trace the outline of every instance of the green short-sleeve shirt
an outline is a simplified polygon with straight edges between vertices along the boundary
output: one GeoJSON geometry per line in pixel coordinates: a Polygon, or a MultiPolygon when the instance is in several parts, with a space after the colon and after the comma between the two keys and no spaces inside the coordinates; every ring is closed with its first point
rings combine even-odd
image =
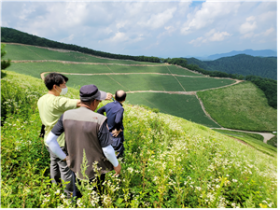
{"type": "MultiPolygon", "coordinates": [[[[42,122],[45,126],[45,133],[44,142],[45,142],[49,133],[57,122],[62,114],[66,111],[68,110],[77,108],[77,105],[78,99],[70,99],[65,97],[52,95],[53,94],[46,94],[40,98],[37,103],[41,120],[42,122]]],[[[57,140],[60,147],[64,147],[65,145],[65,139],[64,132],[63,134],[59,136],[57,140]]]]}

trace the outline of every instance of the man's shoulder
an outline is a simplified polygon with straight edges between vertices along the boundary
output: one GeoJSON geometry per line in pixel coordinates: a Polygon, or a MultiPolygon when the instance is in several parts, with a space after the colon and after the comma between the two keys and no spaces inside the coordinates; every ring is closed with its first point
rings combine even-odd
{"type": "Polygon", "coordinates": [[[38,99],[37,104],[39,107],[44,104],[46,104],[46,102],[51,96],[52,98],[51,94],[46,94],[42,96],[38,99]]]}
{"type": "Polygon", "coordinates": [[[77,109],[72,109],[67,111],[64,113],[65,119],[71,119],[81,121],[97,121],[102,122],[106,120],[107,118],[107,117],[98,113],[92,111],[84,107],[81,107],[77,109]]]}

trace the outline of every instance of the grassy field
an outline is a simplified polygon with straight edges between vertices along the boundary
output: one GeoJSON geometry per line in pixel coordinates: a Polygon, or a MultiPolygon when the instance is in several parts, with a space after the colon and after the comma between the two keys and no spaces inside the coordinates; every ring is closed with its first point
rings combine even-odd
{"type": "Polygon", "coordinates": [[[206,116],[203,111],[197,99],[194,95],[182,95],[159,93],[133,93],[127,95],[127,103],[137,105],[144,105],[152,108],[156,108],[160,110],[160,112],[172,115],[183,118],[196,123],[202,124],[209,127],[220,127],[206,116]]]}
{"type": "Polygon", "coordinates": [[[25,46],[20,45],[6,44],[5,50],[8,51],[4,58],[8,58],[12,60],[61,60],[65,61],[86,62],[108,63],[114,63],[135,64],[141,64],[158,65],[158,63],[141,62],[124,60],[112,60],[104,58],[99,58],[89,55],[78,52],[62,52],[40,48],[38,47],[25,45],[25,46]]]}
{"type": "MultiPolygon", "coordinates": [[[[266,154],[208,128],[174,116],[148,111],[140,107],[124,104],[125,161],[120,159],[122,170],[120,177],[115,177],[113,171],[106,174],[106,179],[103,186],[104,194],[92,193],[91,187],[81,187],[81,191],[84,196],[76,202],[80,208],[172,208],[264,208],[268,207],[277,208],[277,158],[266,154]]],[[[42,81],[36,78],[7,71],[7,76],[1,79],[1,106],[6,116],[1,129],[1,208],[76,208],[71,203],[71,199],[66,199],[61,185],[51,185],[49,177],[49,155],[43,142],[39,135],[41,123],[37,107],[38,98],[47,92],[42,81]]],[[[78,91],[70,87],[66,97],[78,98],[78,91]]]]}
{"type": "Polygon", "coordinates": [[[176,74],[181,75],[192,76],[203,77],[202,75],[193,73],[190,71],[185,70],[172,65],[168,66],[153,66],[136,66],[114,65],[98,65],[76,64],[66,64],[51,62],[45,62],[43,63],[13,63],[9,68],[9,70],[24,74],[30,75],[39,78],[41,72],[56,72],[79,73],[89,73],[87,74],[94,73],[151,73],[176,74]],[[170,70],[169,72],[168,67],[170,70]]]}
{"type": "Polygon", "coordinates": [[[211,88],[224,86],[225,84],[229,84],[233,83],[233,80],[225,79],[220,80],[212,78],[203,78],[177,77],[184,89],[181,86],[178,82],[175,77],[171,76],[163,75],[111,75],[109,76],[103,75],[85,76],[73,75],[67,75],[68,79],[69,77],[68,85],[72,87],[80,85],[95,84],[102,89],[107,91],[111,91],[115,92],[120,87],[126,91],[148,90],[171,91],[187,91],[196,91],[211,88]]]}
{"type": "Polygon", "coordinates": [[[232,86],[220,89],[200,92],[197,93],[198,97],[202,100],[206,110],[211,116],[214,120],[218,122],[222,127],[242,130],[259,131],[277,131],[277,110],[273,108],[268,105],[267,100],[263,92],[250,82],[242,82],[242,83],[232,86]]]}
{"type": "Polygon", "coordinates": [[[275,157],[277,157],[277,148],[273,146],[263,143],[263,136],[262,136],[258,134],[253,134],[240,132],[223,130],[215,129],[214,130],[218,132],[241,140],[250,145],[256,149],[262,152],[272,156],[275,157]]]}

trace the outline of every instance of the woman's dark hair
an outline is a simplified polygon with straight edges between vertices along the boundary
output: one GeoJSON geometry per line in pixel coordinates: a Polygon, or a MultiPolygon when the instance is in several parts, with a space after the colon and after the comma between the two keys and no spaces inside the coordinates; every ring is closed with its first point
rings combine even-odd
{"type": "Polygon", "coordinates": [[[53,89],[53,85],[57,85],[58,86],[64,83],[64,81],[67,82],[68,80],[69,79],[65,76],[61,74],[57,73],[51,73],[49,74],[45,77],[44,82],[46,86],[49,89],[47,90],[51,90],[53,89]]]}
{"type": "Polygon", "coordinates": [[[117,90],[115,93],[115,99],[119,102],[124,101],[126,97],[126,92],[125,92],[121,90],[117,90]]]}

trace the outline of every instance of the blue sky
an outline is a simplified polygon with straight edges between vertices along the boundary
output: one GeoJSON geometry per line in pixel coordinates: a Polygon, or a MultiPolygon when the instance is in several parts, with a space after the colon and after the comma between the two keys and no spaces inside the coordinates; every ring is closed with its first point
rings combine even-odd
{"type": "Polygon", "coordinates": [[[12,28],[49,39],[65,43],[73,44],[93,49],[112,53],[132,55],[141,55],[163,57],[179,57],[206,56],[218,53],[224,53],[236,50],[252,49],[257,50],[268,49],[277,50],[277,0],[255,1],[248,0],[242,1],[235,0],[227,1],[214,0],[208,1],[161,1],[157,0],[151,1],[89,1],[23,1],[3,1],[1,6],[1,26],[12,28]]]}

